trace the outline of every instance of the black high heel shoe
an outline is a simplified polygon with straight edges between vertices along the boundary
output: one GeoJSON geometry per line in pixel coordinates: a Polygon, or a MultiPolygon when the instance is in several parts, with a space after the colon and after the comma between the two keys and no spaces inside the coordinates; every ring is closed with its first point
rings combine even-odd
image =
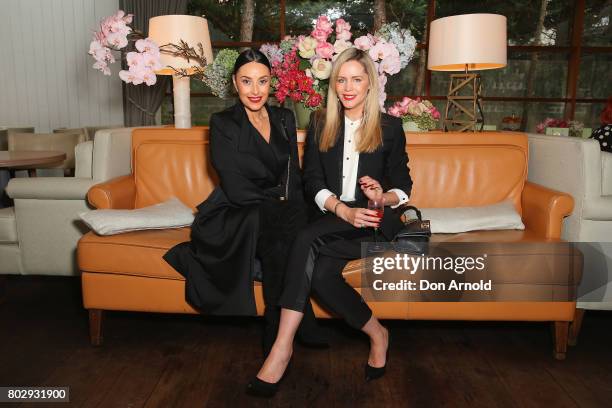
{"type": "Polygon", "coordinates": [[[255,376],[247,385],[247,394],[257,397],[264,398],[270,398],[274,396],[278,391],[279,385],[282,379],[275,383],[270,383],[262,380],[255,376]]]}
{"type": "Polygon", "coordinates": [[[388,344],[386,354],[385,365],[382,367],[373,367],[366,363],[365,368],[365,378],[366,382],[368,382],[383,377],[386,372],[386,366],[388,362],[389,351],[390,345],[390,341],[391,337],[388,331],[388,344]]]}
{"type": "Polygon", "coordinates": [[[282,376],[278,382],[274,383],[267,382],[256,377],[255,377],[248,383],[246,392],[250,395],[255,397],[264,398],[270,398],[274,396],[277,392],[279,388],[280,383],[285,379],[289,371],[291,364],[291,360],[282,376]]]}

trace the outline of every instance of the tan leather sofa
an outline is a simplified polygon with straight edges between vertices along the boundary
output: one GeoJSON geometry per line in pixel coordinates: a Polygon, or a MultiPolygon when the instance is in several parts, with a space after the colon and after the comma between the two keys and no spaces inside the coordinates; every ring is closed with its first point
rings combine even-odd
{"type": "MultiPolygon", "coordinates": [[[[526,226],[524,231],[490,231],[434,236],[434,240],[466,242],[514,242],[559,241],[563,217],[571,213],[573,204],[572,196],[526,182],[528,157],[527,135],[518,133],[429,133],[408,133],[407,148],[414,185],[411,200],[413,204],[423,207],[454,207],[492,204],[507,199],[514,203],[526,226]]],[[[84,307],[89,310],[91,342],[96,345],[102,344],[103,310],[116,310],[173,313],[198,313],[185,300],[184,278],[174,270],[162,259],[162,255],[175,244],[189,240],[189,228],[141,231],[104,237],[88,232],[78,243],[78,264],[81,271],[84,307]]],[[[98,208],[132,209],[151,205],[175,196],[193,208],[207,197],[217,182],[207,148],[207,128],[180,129],[161,129],[137,129],[133,131],[132,146],[133,173],[92,187],[88,194],[89,203],[98,208]]],[[[490,320],[541,321],[555,322],[555,357],[564,358],[566,350],[568,325],[574,315],[575,301],[548,302],[369,302],[375,314],[384,319],[490,320]]],[[[358,283],[360,263],[354,260],[345,268],[345,276],[349,282],[358,283]]],[[[263,311],[261,285],[255,283],[258,314],[263,311]]],[[[315,311],[318,317],[330,317],[326,311],[315,304],[315,311]]]]}

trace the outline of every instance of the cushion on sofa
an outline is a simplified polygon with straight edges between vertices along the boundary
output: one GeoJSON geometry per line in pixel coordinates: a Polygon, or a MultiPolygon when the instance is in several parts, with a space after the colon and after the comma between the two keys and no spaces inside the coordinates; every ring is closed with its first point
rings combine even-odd
{"type": "Polygon", "coordinates": [[[458,233],[483,230],[510,230],[515,229],[522,230],[525,228],[520,216],[513,205],[510,201],[505,201],[492,205],[469,207],[441,208],[427,208],[421,209],[423,219],[430,220],[432,233],[458,233]]]}
{"type": "Polygon", "coordinates": [[[80,218],[92,229],[99,235],[113,235],[132,231],[154,229],[180,228],[190,226],[194,220],[194,216],[191,209],[185,206],[178,198],[174,197],[164,202],[146,207],[132,210],[122,210],[108,209],[96,210],[85,212],[79,214],[80,218]]]}

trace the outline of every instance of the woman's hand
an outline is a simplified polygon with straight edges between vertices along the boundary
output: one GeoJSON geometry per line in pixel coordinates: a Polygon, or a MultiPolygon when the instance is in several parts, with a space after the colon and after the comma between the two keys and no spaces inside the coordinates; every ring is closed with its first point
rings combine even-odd
{"type": "Polygon", "coordinates": [[[363,208],[353,208],[343,205],[338,208],[337,212],[337,216],[352,225],[358,228],[371,227],[379,227],[380,219],[376,215],[376,211],[363,208]]]}
{"type": "Polygon", "coordinates": [[[359,184],[362,191],[367,198],[371,200],[379,200],[382,198],[383,190],[379,182],[376,180],[368,176],[364,176],[359,179],[359,184]]]}

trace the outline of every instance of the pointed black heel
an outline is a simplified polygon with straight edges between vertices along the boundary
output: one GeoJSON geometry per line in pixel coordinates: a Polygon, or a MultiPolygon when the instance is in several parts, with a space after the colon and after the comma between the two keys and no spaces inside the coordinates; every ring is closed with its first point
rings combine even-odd
{"type": "Polygon", "coordinates": [[[290,370],[291,366],[291,360],[282,376],[278,382],[274,383],[267,382],[256,377],[255,377],[248,383],[246,393],[252,396],[262,398],[270,398],[274,397],[278,390],[281,382],[286,378],[290,370]]]}
{"type": "Polygon", "coordinates": [[[247,394],[257,397],[264,398],[270,398],[274,396],[278,391],[279,385],[282,379],[275,383],[270,383],[262,380],[256,377],[247,384],[247,394]]]}
{"type": "Polygon", "coordinates": [[[366,363],[365,368],[365,379],[367,383],[373,380],[378,379],[384,376],[386,372],[386,368],[388,361],[390,345],[391,345],[391,337],[388,331],[388,345],[387,347],[385,365],[382,367],[373,367],[366,363]]]}

